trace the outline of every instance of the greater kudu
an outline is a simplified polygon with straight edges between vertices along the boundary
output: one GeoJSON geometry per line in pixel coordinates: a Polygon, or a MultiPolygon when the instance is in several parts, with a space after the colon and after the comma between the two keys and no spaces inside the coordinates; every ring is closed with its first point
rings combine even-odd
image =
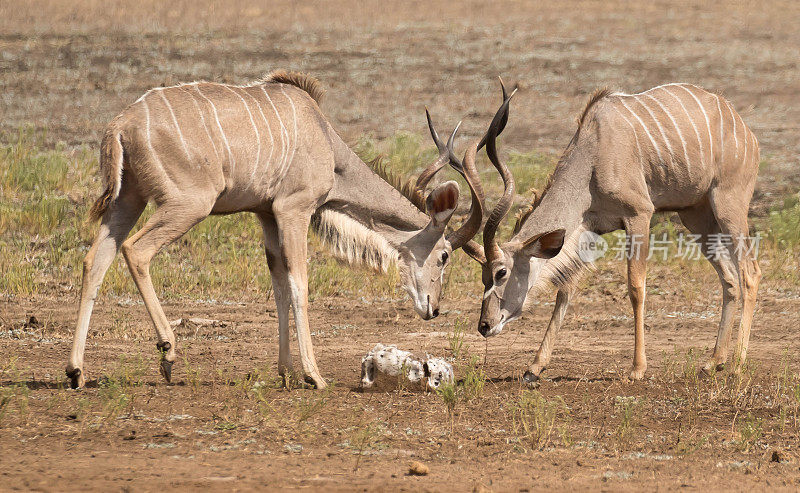
{"type": "Polygon", "coordinates": [[[642,379],[646,368],[644,333],[645,273],[649,244],[650,219],[656,211],[677,211],[685,227],[698,236],[703,253],[717,271],[722,287],[723,307],[715,349],[702,371],[721,369],[726,361],[736,301],[743,299],[735,361],[737,370],[745,360],[761,271],[750,239],[747,216],[759,165],[759,143],[727,99],[688,84],[666,84],[635,95],[596,91],[580,116],[577,130],[560,159],[543,194],[534,199],[531,210],[520,217],[511,239],[499,246],[495,238],[499,224],[511,208],[515,186],[510,170],[498,160],[494,146],[487,146],[489,157],[503,178],[506,191],[488,219],[484,231],[486,262],[482,262],[484,293],[478,330],[486,337],[498,334],[506,324],[520,315],[530,292],[550,284],[559,288],[552,316],[534,362],[524,374],[524,380],[535,383],[550,359],[552,343],[563,320],[570,299],[592,253],[581,257],[577,249],[582,234],[602,234],[624,228],[628,239],[628,289],[634,313],[635,341],[631,379],[642,379]]]}
{"type": "MultiPolygon", "coordinates": [[[[440,141],[431,123],[431,131],[441,155],[420,176],[415,187],[396,180],[397,190],[384,170],[368,166],[348,148],[317,106],[323,91],[316,80],[306,75],[279,71],[248,87],[202,82],[150,90],[110,122],[102,141],[100,166],[106,190],[90,212],[93,219],[103,218],[96,238],[84,261],[82,290],[73,347],[66,371],[74,388],[84,385],[83,357],[91,313],[100,284],[117,251],[121,249],[156,330],[163,374],[169,382],[176,355],[175,337],[154,290],[149,271],[150,260],[164,246],[176,240],[208,215],[249,211],[257,215],[263,227],[266,256],[271,274],[279,320],[279,372],[285,376],[292,367],[289,344],[289,310],[293,309],[304,376],[319,388],[326,386],[317,366],[312,346],[307,313],[307,233],[311,225],[341,258],[382,268],[397,260],[403,283],[422,319],[437,317],[443,272],[453,250],[468,244],[482,222],[482,191],[471,190],[473,201],[470,217],[458,231],[445,235],[445,228],[456,208],[460,189],[454,180],[439,185],[424,199],[422,194],[428,181],[451,157],[454,132],[447,145],[440,141]],[[158,207],[148,222],[129,239],[125,238],[150,200],[158,207]]],[[[472,251],[481,248],[472,242],[472,251]]]]}

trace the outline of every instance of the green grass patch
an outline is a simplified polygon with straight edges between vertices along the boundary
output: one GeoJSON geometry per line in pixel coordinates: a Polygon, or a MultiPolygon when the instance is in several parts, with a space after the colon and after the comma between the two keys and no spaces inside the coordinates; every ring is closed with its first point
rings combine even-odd
{"type": "MultiPolygon", "coordinates": [[[[98,227],[86,221],[89,208],[101,190],[96,149],[69,149],[62,145],[46,148],[43,135],[28,127],[0,137],[0,180],[0,268],[0,292],[15,296],[29,297],[80,284],[83,260],[98,227]]],[[[161,299],[262,300],[272,285],[263,252],[261,227],[255,217],[245,214],[209,217],[154,258],[150,270],[161,299]]],[[[374,273],[362,267],[346,265],[334,259],[312,234],[310,240],[309,290],[311,299],[322,296],[404,298],[396,268],[384,274],[374,273]]],[[[770,260],[761,264],[767,279],[781,279],[793,285],[799,282],[797,253],[800,248],[800,199],[795,194],[758,223],[764,238],[759,255],[770,260]]],[[[353,147],[365,161],[384,154],[387,166],[393,171],[415,176],[438,155],[428,136],[400,133],[382,140],[363,136],[353,147]]],[[[524,153],[510,151],[506,160],[516,179],[518,192],[531,199],[533,190],[542,191],[555,165],[556,156],[535,151],[524,153]]],[[[480,292],[480,266],[461,252],[456,253],[445,277],[444,297],[455,297],[480,292]]],[[[120,255],[109,269],[100,294],[138,298],[138,293],[120,255]]],[[[491,209],[502,190],[502,182],[484,154],[479,154],[477,164],[487,196],[487,209],[491,209]]],[[[685,231],[674,213],[654,217],[652,234],[674,240],[685,231]]],[[[714,274],[706,262],[671,257],[665,262],[658,258],[650,264],[666,264],[667,268],[689,269],[692,275],[714,274]]],[[[441,176],[459,181],[463,196],[468,197],[466,184],[453,170],[444,169],[441,176]]],[[[501,228],[500,237],[506,237],[513,223],[513,210],[501,228]]],[[[619,264],[609,255],[599,262],[601,268],[619,264]]],[[[134,231],[150,217],[154,208],[148,206],[134,231]]],[[[618,235],[605,235],[609,243],[618,242],[618,235]]],[[[454,226],[462,219],[455,217],[454,226]]]]}

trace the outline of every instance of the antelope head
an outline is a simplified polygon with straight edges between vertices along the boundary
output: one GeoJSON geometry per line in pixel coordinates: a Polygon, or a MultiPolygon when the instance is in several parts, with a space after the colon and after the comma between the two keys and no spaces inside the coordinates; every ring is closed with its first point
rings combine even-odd
{"type": "MultiPolygon", "coordinates": [[[[485,337],[499,334],[507,323],[519,317],[523,309],[527,295],[538,279],[547,260],[558,254],[564,242],[564,230],[560,229],[530,238],[520,238],[516,235],[500,246],[496,238],[497,229],[511,208],[515,192],[515,183],[509,168],[498,159],[496,146],[497,128],[494,121],[487,134],[486,145],[488,157],[501,176],[504,184],[504,193],[487,220],[484,230],[484,245],[485,259],[475,258],[481,263],[484,291],[478,330],[485,337]]],[[[504,104],[494,119],[507,118],[509,102],[514,93],[506,98],[504,89],[504,104]]]]}
{"type": "MultiPolygon", "coordinates": [[[[483,217],[483,195],[473,163],[472,173],[467,180],[472,198],[472,203],[469,217],[460,228],[450,233],[445,232],[447,225],[456,209],[459,196],[459,185],[454,181],[448,181],[436,187],[425,199],[425,206],[431,222],[423,229],[416,232],[398,247],[398,262],[401,279],[405,289],[413,300],[415,309],[424,320],[435,318],[439,313],[439,305],[445,268],[449,264],[453,251],[462,248],[469,253],[482,248],[471,239],[480,229],[483,217]]],[[[464,168],[453,152],[453,143],[460,124],[457,125],[446,144],[440,139],[429,114],[426,108],[426,115],[431,135],[439,151],[439,157],[421,173],[416,182],[416,192],[422,196],[428,183],[438,171],[449,163],[458,170],[464,168]]]]}

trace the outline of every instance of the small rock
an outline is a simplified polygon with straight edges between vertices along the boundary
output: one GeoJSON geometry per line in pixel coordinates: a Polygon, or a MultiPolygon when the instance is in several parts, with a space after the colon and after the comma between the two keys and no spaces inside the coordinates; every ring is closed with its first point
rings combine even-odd
{"type": "Polygon", "coordinates": [[[146,443],[143,448],[148,449],[161,449],[159,448],[170,449],[176,447],[175,443],[146,443]]]}
{"type": "Polygon", "coordinates": [[[301,444],[297,443],[288,443],[283,447],[288,451],[294,453],[299,453],[303,451],[303,447],[301,444]]]}
{"type": "Polygon", "coordinates": [[[620,471],[616,472],[612,471],[607,471],[602,475],[602,479],[604,482],[613,479],[620,479],[624,480],[631,479],[633,475],[632,473],[625,471],[620,471]]]}
{"type": "Polygon", "coordinates": [[[430,471],[429,467],[422,463],[418,461],[413,461],[409,466],[409,470],[408,474],[415,476],[423,476],[428,475],[430,471]]]}

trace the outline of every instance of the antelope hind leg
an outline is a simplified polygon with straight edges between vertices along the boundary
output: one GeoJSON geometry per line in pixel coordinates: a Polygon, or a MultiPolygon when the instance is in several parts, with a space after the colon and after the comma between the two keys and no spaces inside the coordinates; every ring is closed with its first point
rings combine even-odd
{"type": "Polygon", "coordinates": [[[77,324],[69,361],[65,370],[72,388],[82,388],[85,384],[85,374],[83,370],[85,347],[92,310],[99,288],[106,273],[126,237],[145,207],[145,203],[137,196],[127,191],[124,184],[120,196],[112,204],[102,219],[101,225],[95,240],[84,260],[83,267],[83,278],[77,324]]]}
{"type": "Polygon", "coordinates": [[[206,217],[211,208],[195,203],[195,207],[191,207],[192,200],[177,201],[178,205],[164,204],[159,207],[143,228],[122,244],[122,250],[135,283],[141,294],[158,337],[157,347],[161,355],[160,372],[167,382],[171,381],[172,367],[177,357],[176,352],[175,336],[167,318],[158,300],[149,272],[151,258],[164,246],[178,239],[196,224],[206,217]]]}

